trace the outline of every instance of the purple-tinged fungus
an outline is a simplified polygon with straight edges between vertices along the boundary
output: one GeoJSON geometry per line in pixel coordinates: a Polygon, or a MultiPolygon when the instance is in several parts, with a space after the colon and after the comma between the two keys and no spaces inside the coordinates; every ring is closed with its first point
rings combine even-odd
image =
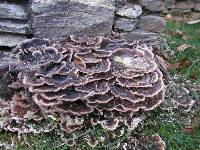
{"type": "MultiPolygon", "coordinates": [[[[14,54],[21,65],[17,79],[11,85],[17,92],[21,91],[25,92],[23,95],[17,94],[13,95],[11,111],[12,115],[16,116],[22,120],[27,111],[32,111],[35,107],[40,113],[51,114],[55,114],[59,115],[60,129],[66,132],[72,132],[81,129],[84,123],[88,123],[83,119],[91,114],[93,124],[101,124],[103,128],[110,130],[114,130],[122,124],[126,124],[131,130],[138,125],[139,119],[131,122],[127,121],[139,110],[147,111],[151,110],[158,106],[164,99],[164,88],[162,72],[159,69],[154,59],[154,55],[150,47],[138,45],[132,42],[118,39],[114,37],[103,37],[71,36],[67,40],[55,43],[51,43],[49,40],[39,39],[33,39],[25,41],[18,45],[14,50],[14,54]],[[84,120],[77,123],[75,120],[77,117],[84,120]],[[65,115],[67,114],[72,116],[70,118],[65,115]],[[94,115],[98,116],[96,121],[94,115]]],[[[0,67],[0,77],[7,69],[7,65],[0,67]]]]}

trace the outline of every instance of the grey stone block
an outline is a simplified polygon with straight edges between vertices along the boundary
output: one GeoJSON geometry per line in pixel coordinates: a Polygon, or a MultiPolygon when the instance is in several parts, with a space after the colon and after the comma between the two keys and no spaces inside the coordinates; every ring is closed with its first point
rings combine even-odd
{"type": "Polygon", "coordinates": [[[164,31],[165,24],[166,22],[163,18],[158,16],[149,15],[147,16],[143,16],[140,18],[139,27],[140,29],[148,31],[160,33],[164,31]]]}
{"type": "Polygon", "coordinates": [[[80,35],[84,34],[93,36],[94,35],[109,35],[111,32],[113,23],[114,15],[115,8],[114,3],[112,0],[59,0],[52,1],[52,0],[47,1],[39,0],[33,0],[32,6],[33,12],[33,21],[32,26],[35,37],[48,38],[54,40],[62,39],[67,37],[71,34],[76,34],[80,35]]]}
{"type": "Polygon", "coordinates": [[[138,20],[123,18],[119,18],[118,20],[117,18],[114,28],[117,29],[125,31],[131,31],[137,27],[138,21],[138,20]]]}
{"type": "Polygon", "coordinates": [[[25,20],[27,19],[27,15],[28,15],[24,9],[23,6],[19,5],[11,4],[2,3],[1,5],[0,3],[0,18],[4,18],[15,19],[25,20]]]}
{"type": "Polygon", "coordinates": [[[9,34],[4,34],[0,33],[0,46],[4,46],[13,47],[17,45],[19,43],[25,40],[26,39],[28,38],[24,35],[9,34]]]}
{"type": "Polygon", "coordinates": [[[11,21],[0,21],[0,32],[16,33],[23,34],[31,34],[31,30],[29,25],[26,23],[18,23],[11,21]]]}

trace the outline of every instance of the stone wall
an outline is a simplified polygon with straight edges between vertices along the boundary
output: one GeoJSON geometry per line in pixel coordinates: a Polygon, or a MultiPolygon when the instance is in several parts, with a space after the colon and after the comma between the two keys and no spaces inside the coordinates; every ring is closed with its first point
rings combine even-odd
{"type": "Polygon", "coordinates": [[[20,1],[14,0],[2,0],[0,3],[0,46],[5,46],[12,47],[27,38],[36,37],[47,38],[53,40],[60,40],[66,38],[71,34],[84,34],[92,36],[97,35],[110,35],[112,31],[118,32],[122,33],[121,37],[131,40],[142,40],[150,43],[154,45],[157,40],[159,33],[163,32],[165,24],[164,15],[169,13],[173,13],[177,11],[183,12],[200,11],[200,2],[189,2],[170,0],[24,0],[20,1]]]}
{"type": "Polygon", "coordinates": [[[27,38],[32,34],[31,28],[28,22],[29,22],[29,13],[27,9],[27,7],[28,3],[23,1],[1,1],[0,4],[0,46],[6,46],[11,47],[15,46],[18,42],[22,41],[27,38]]]}

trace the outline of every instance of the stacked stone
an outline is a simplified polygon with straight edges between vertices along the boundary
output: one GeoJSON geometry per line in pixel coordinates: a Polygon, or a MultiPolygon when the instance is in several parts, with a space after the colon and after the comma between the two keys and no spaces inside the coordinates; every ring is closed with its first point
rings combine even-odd
{"type": "Polygon", "coordinates": [[[21,42],[26,39],[27,39],[27,36],[31,34],[31,29],[28,23],[28,14],[25,9],[25,4],[24,2],[18,3],[9,3],[5,1],[1,1],[0,4],[0,46],[5,46],[12,47],[17,45],[17,43],[21,42]]]}
{"type": "MultiPolygon", "coordinates": [[[[31,31],[27,21],[31,22],[31,27],[33,30],[34,37],[47,38],[51,40],[59,40],[67,37],[72,34],[87,35],[92,36],[101,35],[99,36],[109,35],[113,30],[117,32],[124,32],[132,34],[131,38],[134,40],[139,40],[143,39],[155,42],[159,40],[157,33],[163,32],[165,23],[162,15],[169,13],[186,13],[196,11],[194,16],[198,18],[200,5],[199,1],[191,2],[182,2],[174,0],[140,0],[137,2],[125,0],[74,0],[57,0],[53,1],[35,0],[30,1],[22,0],[24,1],[10,0],[4,0],[0,2],[0,46],[15,46],[19,42],[27,38],[31,31]],[[31,20],[28,16],[28,12],[31,16],[31,20]],[[27,9],[25,9],[25,5],[28,5],[27,9]]],[[[150,45],[154,47],[155,43],[150,45]]],[[[191,21],[197,20],[195,18],[191,21]]]]}
{"type": "MultiPolygon", "coordinates": [[[[148,45],[159,47],[160,43],[159,33],[163,32],[165,24],[165,20],[160,16],[158,14],[156,15],[151,15],[156,13],[153,13],[161,10],[159,9],[150,10],[150,8],[147,8],[145,4],[148,4],[141,1],[137,2],[129,2],[125,0],[123,2],[123,4],[121,0],[117,1],[116,2],[116,19],[114,23],[114,31],[116,32],[120,32],[122,37],[127,39],[128,40],[145,42],[148,45]],[[119,1],[121,2],[120,4],[119,1]]],[[[149,6],[151,5],[146,5],[149,6]]]]}

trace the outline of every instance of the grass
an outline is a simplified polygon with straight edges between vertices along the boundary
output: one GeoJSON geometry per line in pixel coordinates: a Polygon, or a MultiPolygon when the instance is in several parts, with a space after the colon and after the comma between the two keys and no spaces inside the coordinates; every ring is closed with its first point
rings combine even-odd
{"type": "MultiPolygon", "coordinates": [[[[200,127],[199,122],[197,124],[190,132],[185,131],[186,127],[187,126],[183,123],[183,119],[191,118],[195,117],[198,121],[200,116],[200,108],[197,107],[193,112],[188,113],[181,110],[181,109],[174,112],[165,111],[159,108],[151,112],[145,120],[143,125],[140,125],[135,132],[141,132],[145,134],[150,135],[157,133],[163,138],[167,146],[167,150],[200,150],[200,127]]],[[[188,80],[192,80],[193,82],[200,83],[200,29],[199,24],[193,25],[189,25],[181,23],[171,21],[166,24],[165,35],[170,48],[173,52],[175,53],[168,58],[169,63],[173,65],[171,72],[173,74],[179,74],[188,80]],[[187,44],[192,46],[194,48],[189,48],[183,51],[177,51],[177,47],[182,44],[187,44]],[[183,36],[189,37],[188,39],[184,39],[183,36]],[[176,31],[181,31],[181,33],[177,34],[176,31]],[[177,63],[179,65],[177,68],[177,63]]],[[[2,131],[0,135],[0,142],[6,141],[6,142],[10,143],[14,142],[16,150],[22,150],[26,149],[35,150],[57,150],[55,149],[64,150],[77,149],[77,147],[70,148],[65,145],[61,139],[59,135],[58,136],[55,130],[50,133],[43,133],[35,135],[31,134],[22,134],[20,140],[16,134],[13,134],[2,131]]],[[[107,133],[105,131],[97,127],[91,127],[92,134],[97,138],[107,133]]],[[[83,142],[79,148],[82,150],[89,150],[93,148],[89,147],[83,142]]],[[[109,141],[107,141],[99,146],[99,149],[105,149],[100,146],[109,145],[109,141]]],[[[120,140],[126,140],[129,136],[125,134],[120,140]]],[[[106,148],[108,149],[112,149],[111,147],[106,148]]]]}
{"type": "Polygon", "coordinates": [[[163,124],[162,124],[158,132],[159,132],[162,137],[163,135],[164,140],[165,140],[169,150],[190,150],[196,150],[200,149],[200,128],[194,129],[196,130],[192,133],[188,134],[189,133],[184,133],[180,124],[175,124],[165,123],[163,124]]]}
{"type": "Polygon", "coordinates": [[[169,59],[169,61],[174,67],[175,68],[171,70],[174,74],[177,73],[182,75],[187,79],[196,82],[200,83],[200,41],[200,29],[199,24],[190,25],[177,22],[173,21],[175,22],[168,22],[166,26],[166,31],[165,31],[167,34],[166,38],[171,49],[172,50],[174,51],[174,55],[169,59]],[[191,48],[189,48],[183,51],[177,51],[177,47],[182,44],[186,44],[191,46],[191,48]],[[183,32],[178,34],[175,33],[179,31],[183,32]],[[170,35],[170,33],[176,35],[170,35]],[[183,39],[185,38],[183,37],[187,38],[189,39],[183,39]]]}
{"type": "MultiPolygon", "coordinates": [[[[180,109],[173,113],[173,115],[168,112],[163,111],[157,108],[153,113],[150,114],[149,119],[146,120],[146,125],[144,128],[144,132],[147,134],[159,133],[166,143],[168,150],[200,150],[200,126],[199,122],[200,116],[200,109],[199,111],[200,106],[196,106],[198,107],[191,113],[182,112],[180,109]],[[193,115],[198,121],[192,132],[185,131],[186,127],[185,125],[181,123],[181,119],[186,117],[192,118],[193,115]],[[172,118],[176,120],[172,121],[167,120],[172,119],[172,118]]],[[[171,22],[167,22],[165,32],[165,37],[173,54],[168,58],[168,62],[173,66],[171,71],[172,75],[178,74],[187,80],[190,80],[198,84],[200,83],[200,25],[198,24],[190,25],[174,21],[169,21],[171,22]],[[193,47],[189,48],[183,51],[177,51],[177,47],[183,44],[187,44],[193,47]],[[184,39],[183,35],[190,38],[188,39],[184,39]],[[180,63],[179,67],[175,66],[180,63]],[[187,63],[184,62],[187,61],[187,63]]],[[[200,97],[200,95],[196,96],[200,97]]]]}
{"type": "MultiPolygon", "coordinates": [[[[183,121],[180,119],[184,119],[187,118],[187,113],[180,112],[176,111],[173,115],[168,112],[158,109],[153,112],[145,122],[145,127],[144,125],[143,132],[146,134],[150,135],[154,134],[158,134],[162,137],[166,144],[167,148],[167,150],[199,150],[200,148],[200,127],[199,125],[192,129],[192,132],[187,132],[185,127],[186,127],[184,123],[180,122],[183,121]],[[173,119],[173,121],[169,120],[173,119]]],[[[200,115],[197,116],[200,118],[200,115]]]]}

